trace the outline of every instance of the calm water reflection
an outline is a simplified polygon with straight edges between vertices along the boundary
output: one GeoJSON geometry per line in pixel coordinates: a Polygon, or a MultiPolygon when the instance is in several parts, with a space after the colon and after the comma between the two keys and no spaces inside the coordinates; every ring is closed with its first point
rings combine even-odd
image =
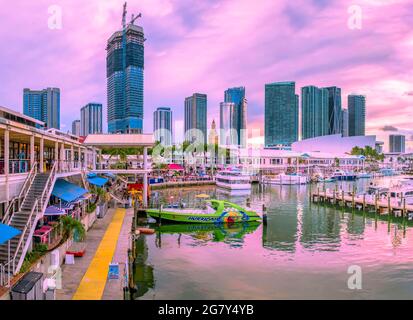
{"type": "MultiPolygon", "coordinates": [[[[411,227],[366,215],[313,204],[309,202],[309,194],[314,186],[272,186],[260,191],[255,185],[250,198],[252,207],[260,212],[264,202],[269,210],[267,227],[261,224],[220,227],[204,225],[162,225],[154,235],[141,237],[137,243],[139,254],[134,275],[138,290],[134,299],[251,299],[304,298],[349,299],[394,298],[411,299],[413,295],[413,232],[411,227]],[[363,289],[355,291],[347,288],[347,270],[350,265],[359,265],[363,272],[363,289]]],[[[215,187],[158,191],[154,201],[175,202],[180,199],[190,205],[199,201],[194,196],[202,192],[220,199],[227,199],[245,206],[246,197],[231,197],[216,191],[215,187]]],[[[359,181],[357,185],[358,190],[362,190],[367,181],[359,181]]],[[[353,188],[344,183],[343,188],[353,188]]]]}

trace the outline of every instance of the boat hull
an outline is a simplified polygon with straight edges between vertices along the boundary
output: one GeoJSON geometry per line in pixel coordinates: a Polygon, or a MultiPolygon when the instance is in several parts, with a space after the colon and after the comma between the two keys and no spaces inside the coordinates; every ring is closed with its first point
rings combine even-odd
{"type": "Polygon", "coordinates": [[[222,223],[236,223],[260,221],[261,217],[257,215],[251,215],[247,213],[245,216],[237,216],[231,217],[228,221],[228,218],[225,222],[222,218],[222,214],[216,215],[218,214],[184,214],[175,212],[156,209],[148,209],[147,212],[148,215],[158,221],[173,223],[222,223]]]}

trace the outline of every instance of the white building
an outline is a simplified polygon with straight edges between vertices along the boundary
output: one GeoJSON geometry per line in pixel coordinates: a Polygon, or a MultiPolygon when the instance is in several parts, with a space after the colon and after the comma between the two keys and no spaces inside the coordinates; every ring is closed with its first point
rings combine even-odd
{"type": "Polygon", "coordinates": [[[353,147],[357,146],[363,148],[367,146],[374,148],[376,147],[376,136],[372,135],[368,136],[359,136],[343,137],[339,134],[334,135],[322,136],[303,140],[292,143],[292,151],[301,152],[317,152],[328,153],[337,155],[341,155],[350,154],[353,147]]]}

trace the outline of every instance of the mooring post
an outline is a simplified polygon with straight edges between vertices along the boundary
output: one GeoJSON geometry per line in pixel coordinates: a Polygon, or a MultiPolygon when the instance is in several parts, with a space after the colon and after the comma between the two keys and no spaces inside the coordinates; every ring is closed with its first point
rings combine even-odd
{"type": "Polygon", "coordinates": [[[391,199],[390,195],[387,196],[388,200],[388,213],[390,216],[392,212],[391,209],[391,199]]]}
{"type": "Polygon", "coordinates": [[[267,217],[266,208],[265,204],[262,205],[263,217],[263,224],[266,225],[267,225],[267,217]]]}
{"type": "Polygon", "coordinates": [[[344,189],[342,189],[342,206],[344,207],[345,206],[344,195],[344,189]]]}
{"type": "Polygon", "coordinates": [[[355,207],[355,189],[353,184],[352,200],[352,209],[356,208],[355,207]]]}
{"type": "Polygon", "coordinates": [[[405,217],[406,215],[406,200],[407,199],[403,198],[403,207],[402,216],[405,217]]]}
{"type": "Polygon", "coordinates": [[[366,195],[364,192],[363,197],[363,208],[361,209],[366,210],[365,206],[366,208],[366,195]]]}
{"type": "Polygon", "coordinates": [[[378,196],[379,195],[375,194],[375,210],[376,214],[378,210],[378,196]]]}

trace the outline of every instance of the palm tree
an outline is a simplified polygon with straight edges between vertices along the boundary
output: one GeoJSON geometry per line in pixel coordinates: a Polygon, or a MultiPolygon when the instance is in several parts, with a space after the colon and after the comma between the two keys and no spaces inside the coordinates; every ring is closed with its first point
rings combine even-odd
{"type": "Polygon", "coordinates": [[[62,216],[60,219],[60,223],[63,235],[62,242],[66,241],[66,240],[75,235],[76,235],[77,239],[81,241],[84,240],[85,236],[85,229],[82,223],[79,221],[69,216],[62,216]]]}

